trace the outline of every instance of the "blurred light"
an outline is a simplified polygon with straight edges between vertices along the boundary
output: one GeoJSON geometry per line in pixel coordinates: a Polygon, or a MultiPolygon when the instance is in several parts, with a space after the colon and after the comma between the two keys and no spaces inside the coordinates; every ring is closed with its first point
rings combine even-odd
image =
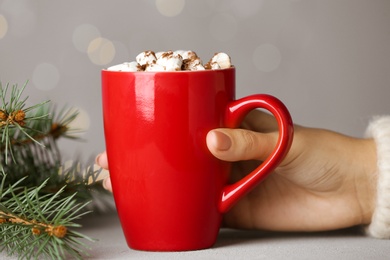
{"type": "Polygon", "coordinates": [[[37,20],[35,10],[37,6],[33,1],[23,0],[18,1],[10,0],[6,0],[1,3],[0,8],[3,12],[7,14],[8,21],[12,26],[9,32],[18,37],[22,37],[27,36],[31,34],[35,31],[37,20]]]}
{"type": "Polygon", "coordinates": [[[4,37],[6,34],[8,30],[8,23],[6,19],[3,15],[0,15],[0,39],[4,38],[4,37]]]}
{"type": "Polygon", "coordinates": [[[173,17],[178,15],[183,11],[185,4],[185,0],[156,0],[155,5],[156,3],[157,10],[163,15],[169,17],[173,17]]]}
{"type": "Polygon", "coordinates": [[[54,89],[57,85],[59,81],[59,77],[60,75],[58,70],[54,65],[47,63],[41,63],[34,69],[32,77],[32,81],[37,89],[44,90],[49,90],[54,89]]]}
{"type": "Polygon", "coordinates": [[[89,43],[87,51],[89,59],[95,64],[98,65],[105,65],[109,63],[114,59],[116,51],[113,43],[109,40],[105,38],[99,37],[95,39],[94,39],[89,43]]]}
{"type": "Polygon", "coordinates": [[[78,112],[78,114],[76,118],[69,124],[70,129],[74,130],[76,132],[74,133],[70,133],[73,135],[78,136],[85,133],[90,127],[90,117],[88,113],[83,109],[79,107],[73,107],[67,112],[69,115],[75,113],[73,112],[78,112]]]}
{"type": "Polygon", "coordinates": [[[275,46],[271,44],[262,44],[255,49],[253,56],[253,61],[256,68],[261,71],[266,72],[270,72],[278,68],[280,64],[281,60],[281,54],[278,48],[275,46]]]}
{"type": "Polygon", "coordinates": [[[236,33],[237,33],[238,27],[236,19],[232,16],[226,13],[219,13],[214,16],[211,21],[209,29],[210,29],[211,36],[220,41],[224,42],[230,40],[234,38],[236,33]]]}
{"type": "Polygon", "coordinates": [[[99,31],[94,25],[88,24],[82,24],[75,28],[73,32],[72,40],[75,47],[78,51],[86,53],[89,45],[92,40],[100,37],[101,35],[99,31]]]}

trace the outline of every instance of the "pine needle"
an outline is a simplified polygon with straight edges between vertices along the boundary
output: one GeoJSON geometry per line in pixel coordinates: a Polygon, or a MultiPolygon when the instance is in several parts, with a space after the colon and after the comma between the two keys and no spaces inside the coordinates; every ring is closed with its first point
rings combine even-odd
{"type": "Polygon", "coordinates": [[[20,259],[63,259],[69,256],[76,259],[83,259],[83,253],[88,247],[84,241],[94,241],[90,238],[72,229],[81,227],[75,222],[89,213],[91,209],[95,209],[93,201],[97,196],[101,206],[106,196],[110,197],[109,193],[102,188],[100,175],[101,169],[95,170],[93,166],[86,167],[78,161],[74,161],[70,166],[65,166],[61,158],[61,154],[56,140],[62,137],[76,139],[74,135],[75,131],[69,125],[78,117],[78,112],[73,109],[62,109],[57,115],[56,110],[49,106],[47,101],[28,107],[26,103],[28,97],[23,98],[22,94],[27,84],[20,88],[16,85],[3,87],[0,81],[0,231],[0,252],[5,251],[8,255],[16,256],[20,259]]]}
{"type": "Polygon", "coordinates": [[[57,193],[41,196],[39,195],[42,189],[48,184],[47,180],[38,187],[28,189],[20,185],[20,182],[6,188],[4,185],[4,176],[0,188],[0,251],[6,251],[10,255],[16,255],[23,259],[37,258],[43,258],[64,259],[68,254],[81,260],[82,254],[87,248],[86,244],[80,241],[80,239],[93,241],[93,239],[70,230],[69,227],[73,228],[79,226],[72,221],[87,213],[81,213],[88,203],[80,204],[76,202],[73,195],[65,197],[60,197],[65,188],[60,189],[57,193]]]}

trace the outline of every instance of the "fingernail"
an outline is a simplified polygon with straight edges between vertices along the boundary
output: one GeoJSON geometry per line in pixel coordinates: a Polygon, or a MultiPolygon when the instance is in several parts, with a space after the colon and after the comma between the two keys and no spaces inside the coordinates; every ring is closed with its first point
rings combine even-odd
{"type": "Polygon", "coordinates": [[[220,131],[215,130],[212,132],[214,135],[215,141],[214,143],[216,148],[221,151],[225,151],[229,150],[232,144],[230,137],[224,133],[220,131]]]}

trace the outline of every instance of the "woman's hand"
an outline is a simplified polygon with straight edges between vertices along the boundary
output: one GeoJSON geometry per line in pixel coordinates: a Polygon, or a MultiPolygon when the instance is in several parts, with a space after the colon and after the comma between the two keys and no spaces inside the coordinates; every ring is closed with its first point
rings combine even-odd
{"type": "MultiPolygon", "coordinates": [[[[368,139],[357,139],[326,130],[295,126],[294,140],[291,149],[282,163],[270,176],[242,199],[224,216],[224,223],[227,227],[287,231],[309,231],[330,230],[370,223],[375,204],[376,184],[376,152],[374,140],[368,139]]],[[[207,136],[207,145],[212,154],[222,160],[234,162],[231,177],[233,182],[241,178],[260,164],[273,150],[278,138],[277,121],[271,116],[255,109],[246,118],[242,125],[242,129],[216,129],[209,132],[207,136]]],[[[108,169],[107,154],[103,153],[97,157],[97,163],[104,168],[108,169]]],[[[106,189],[111,190],[111,183],[109,177],[103,182],[106,189]]]]}

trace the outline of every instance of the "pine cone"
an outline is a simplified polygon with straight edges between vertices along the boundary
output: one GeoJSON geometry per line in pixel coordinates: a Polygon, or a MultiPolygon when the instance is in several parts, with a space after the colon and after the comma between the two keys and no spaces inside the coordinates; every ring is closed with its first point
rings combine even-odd
{"type": "Polygon", "coordinates": [[[0,121],[6,121],[6,120],[8,117],[7,113],[5,111],[1,110],[0,111],[0,121]]]}

